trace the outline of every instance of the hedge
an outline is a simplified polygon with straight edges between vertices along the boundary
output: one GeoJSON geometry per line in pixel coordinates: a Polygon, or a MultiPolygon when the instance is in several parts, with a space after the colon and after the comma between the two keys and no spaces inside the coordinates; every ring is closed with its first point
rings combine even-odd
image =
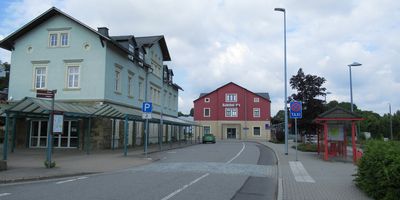
{"type": "Polygon", "coordinates": [[[366,194],[375,199],[381,199],[385,200],[400,199],[400,142],[391,141],[387,142],[376,140],[371,140],[366,143],[362,158],[358,161],[358,167],[355,180],[357,186],[361,189],[366,192],[366,194]]]}

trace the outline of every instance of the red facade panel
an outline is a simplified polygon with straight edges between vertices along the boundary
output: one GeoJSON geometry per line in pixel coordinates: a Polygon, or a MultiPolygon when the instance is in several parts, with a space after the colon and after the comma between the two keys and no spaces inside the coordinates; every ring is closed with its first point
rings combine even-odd
{"type": "Polygon", "coordinates": [[[256,121],[263,121],[270,120],[270,100],[256,94],[240,86],[233,83],[229,83],[214,91],[194,101],[194,119],[197,121],[256,121]],[[205,118],[204,114],[204,109],[210,109],[210,116],[205,118]],[[254,109],[259,110],[259,117],[254,117],[254,109]],[[255,102],[255,98],[258,98],[258,102],[255,102]]]}

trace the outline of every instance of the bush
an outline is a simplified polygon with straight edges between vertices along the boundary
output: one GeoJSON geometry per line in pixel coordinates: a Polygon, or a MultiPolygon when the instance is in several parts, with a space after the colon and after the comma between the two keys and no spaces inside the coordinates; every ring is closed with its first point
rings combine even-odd
{"type": "Polygon", "coordinates": [[[357,186],[375,199],[384,199],[388,200],[395,199],[400,199],[400,142],[395,142],[393,141],[387,142],[376,140],[371,140],[366,143],[364,152],[362,157],[359,161],[355,181],[357,186]]]}
{"type": "Polygon", "coordinates": [[[56,162],[54,161],[52,161],[49,165],[49,162],[48,161],[44,161],[44,164],[46,168],[54,168],[56,166],[56,162]]]}

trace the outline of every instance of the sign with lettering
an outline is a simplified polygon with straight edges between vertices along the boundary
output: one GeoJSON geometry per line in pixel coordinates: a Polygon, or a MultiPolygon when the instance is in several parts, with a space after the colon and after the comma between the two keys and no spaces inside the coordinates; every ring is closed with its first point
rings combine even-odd
{"type": "Polygon", "coordinates": [[[36,90],[36,97],[39,98],[54,98],[54,96],[57,91],[55,90],[36,90]]]}
{"type": "Polygon", "coordinates": [[[240,107],[240,104],[236,103],[237,104],[229,103],[224,103],[223,102],[222,107],[240,107]]]}
{"type": "Polygon", "coordinates": [[[300,101],[294,101],[290,102],[290,118],[294,119],[298,119],[302,118],[302,102],[300,101]]]}

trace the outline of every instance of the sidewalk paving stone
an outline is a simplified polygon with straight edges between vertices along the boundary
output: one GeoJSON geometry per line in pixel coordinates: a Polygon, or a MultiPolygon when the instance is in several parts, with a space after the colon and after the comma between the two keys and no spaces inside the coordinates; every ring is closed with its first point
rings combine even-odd
{"type": "Polygon", "coordinates": [[[282,181],[282,199],[289,200],[318,200],[322,199],[327,200],[365,200],[370,199],[359,189],[355,185],[353,181],[357,167],[350,161],[324,161],[321,156],[314,152],[304,152],[298,151],[298,159],[302,164],[315,183],[309,182],[297,182],[290,166],[289,162],[296,161],[295,153],[295,149],[290,148],[294,143],[290,142],[288,155],[284,154],[284,144],[276,144],[268,142],[261,142],[265,145],[273,149],[277,154],[279,161],[279,176],[282,181]]]}

